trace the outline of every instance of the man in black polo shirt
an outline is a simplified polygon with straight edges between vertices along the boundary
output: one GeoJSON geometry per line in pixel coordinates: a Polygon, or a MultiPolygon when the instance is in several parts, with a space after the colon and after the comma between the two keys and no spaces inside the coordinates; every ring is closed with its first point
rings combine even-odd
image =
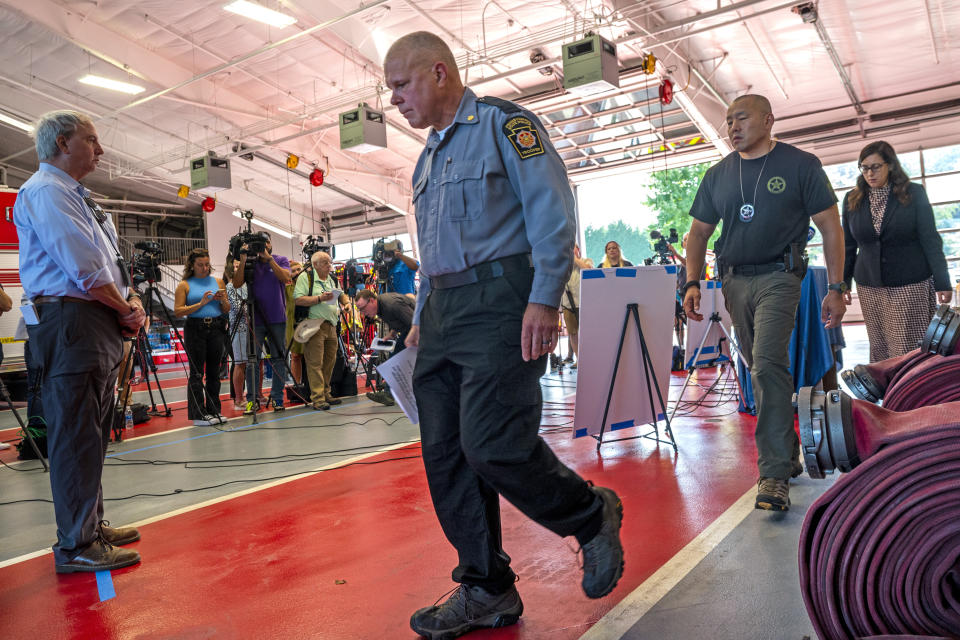
{"type": "MultiPolygon", "coordinates": [[[[415,305],[415,300],[408,295],[397,293],[390,293],[376,294],[373,290],[365,289],[358,291],[356,298],[356,304],[359,311],[366,317],[372,319],[378,316],[390,329],[389,339],[396,340],[396,346],[392,355],[400,352],[405,348],[404,341],[411,327],[415,305]]],[[[387,406],[393,406],[395,402],[386,384],[382,390],[366,393],[368,398],[374,401],[387,406]]]]}
{"type": "Polygon", "coordinates": [[[771,138],[774,119],[769,101],[760,95],[745,95],[736,99],[727,111],[728,134],[735,150],[705,173],[689,215],[693,217],[687,247],[687,282],[683,287],[684,307],[688,318],[701,321],[699,280],[708,240],[719,221],[723,221],[721,236],[715,244],[726,307],[733,321],[740,350],[751,371],[757,406],[756,436],[759,476],[756,508],[781,511],[789,509],[789,479],[801,473],[798,438],[793,428],[792,392],[793,388],[788,351],[806,265],[802,257],[811,218],[821,233],[830,288],[822,304],[822,319],[827,329],[839,326],[845,310],[843,299],[843,236],[835,195],[817,157],[771,138]]]}

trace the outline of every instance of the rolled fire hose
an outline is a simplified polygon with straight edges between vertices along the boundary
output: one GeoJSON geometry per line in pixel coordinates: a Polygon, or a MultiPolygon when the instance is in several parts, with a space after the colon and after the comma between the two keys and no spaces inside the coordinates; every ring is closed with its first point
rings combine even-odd
{"type": "MultiPolygon", "coordinates": [[[[872,402],[878,402],[885,399],[887,391],[902,377],[908,375],[913,367],[917,366],[934,356],[948,356],[960,354],[960,316],[947,305],[941,305],[936,311],[921,342],[920,348],[903,355],[867,365],[856,365],[853,369],[842,372],[841,377],[853,394],[858,398],[872,402]]],[[[941,402],[952,400],[954,398],[943,398],[941,402]]],[[[915,403],[912,408],[920,405],[915,403]]]]}
{"type": "Polygon", "coordinates": [[[821,478],[837,469],[846,473],[811,506],[805,518],[800,537],[799,560],[801,591],[812,623],[821,640],[861,639],[875,637],[960,638],[960,401],[897,413],[834,391],[824,394],[806,386],[796,395],[804,460],[810,477],[821,478]]]}
{"type": "Polygon", "coordinates": [[[960,400],[960,353],[946,357],[934,356],[913,366],[888,387],[882,404],[885,408],[895,411],[905,411],[925,406],[960,400]]]}

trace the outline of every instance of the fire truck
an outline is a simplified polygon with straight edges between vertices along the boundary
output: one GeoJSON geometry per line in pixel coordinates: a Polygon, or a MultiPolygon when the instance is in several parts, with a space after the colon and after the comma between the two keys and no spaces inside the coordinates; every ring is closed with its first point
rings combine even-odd
{"type": "Polygon", "coordinates": [[[0,183],[0,282],[14,304],[12,310],[0,315],[0,342],[3,348],[3,361],[0,365],[0,373],[5,374],[25,372],[23,340],[15,337],[16,331],[20,318],[19,308],[23,291],[19,275],[19,249],[17,233],[13,218],[13,208],[18,190],[6,187],[0,183]]]}

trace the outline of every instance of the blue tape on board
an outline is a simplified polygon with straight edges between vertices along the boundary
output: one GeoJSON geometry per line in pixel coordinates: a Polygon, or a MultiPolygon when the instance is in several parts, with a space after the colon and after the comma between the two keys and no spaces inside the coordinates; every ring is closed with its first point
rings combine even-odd
{"type": "Polygon", "coordinates": [[[615,272],[615,277],[637,277],[637,270],[632,268],[617,268],[615,272]]]}
{"type": "Polygon", "coordinates": [[[657,421],[660,421],[665,420],[665,415],[661,413],[660,413],[658,414],[657,415],[657,421]]]}
{"type": "Polygon", "coordinates": [[[574,436],[575,438],[582,437],[588,435],[588,431],[587,428],[582,428],[575,430],[574,436]]]}
{"type": "Polygon", "coordinates": [[[714,281],[707,281],[707,289],[711,289],[718,288],[717,283],[714,281]]]}
{"type": "Polygon", "coordinates": [[[97,571],[95,574],[99,597],[101,602],[114,598],[116,594],[110,571],[97,571]]]}
{"type": "Polygon", "coordinates": [[[605,277],[603,271],[599,269],[595,269],[591,270],[581,270],[581,279],[592,279],[603,278],[605,277]]]}
{"type": "Polygon", "coordinates": [[[634,420],[629,420],[616,423],[612,423],[610,426],[611,431],[628,428],[635,426],[634,420]]]}
{"type": "Polygon", "coordinates": [[[679,268],[675,265],[665,265],[664,267],[667,273],[670,274],[676,274],[679,268]]]}

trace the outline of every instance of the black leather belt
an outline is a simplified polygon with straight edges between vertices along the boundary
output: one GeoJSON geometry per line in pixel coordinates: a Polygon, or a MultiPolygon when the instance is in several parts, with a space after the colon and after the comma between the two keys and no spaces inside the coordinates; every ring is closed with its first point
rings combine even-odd
{"type": "Polygon", "coordinates": [[[752,276],[781,271],[785,271],[785,265],[782,261],[756,265],[732,265],[724,268],[724,275],[752,276]]]}
{"type": "Polygon", "coordinates": [[[446,289],[458,287],[500,277],[506,273],[533,268],[532,256],[528,253],[505,257],[482,263],[460,272],[433,276],[429,276],[430,289],[446,289]]]}
{"type": "Polygon", "coordinates": [[[90,300],[69,296],[38,296],[31,299],[34,305],[61,303],[80,303],[101,306],[106,306],[95,300],[90,300]]]}
{"type": "Polygon", "coordinates": [[[213,317],[204,317],[192,318],[190,317],[186,318],[186,323],[201,324],[209,326],[215,322],[221,320],[224,316],[217,316],[213,317]]]}

